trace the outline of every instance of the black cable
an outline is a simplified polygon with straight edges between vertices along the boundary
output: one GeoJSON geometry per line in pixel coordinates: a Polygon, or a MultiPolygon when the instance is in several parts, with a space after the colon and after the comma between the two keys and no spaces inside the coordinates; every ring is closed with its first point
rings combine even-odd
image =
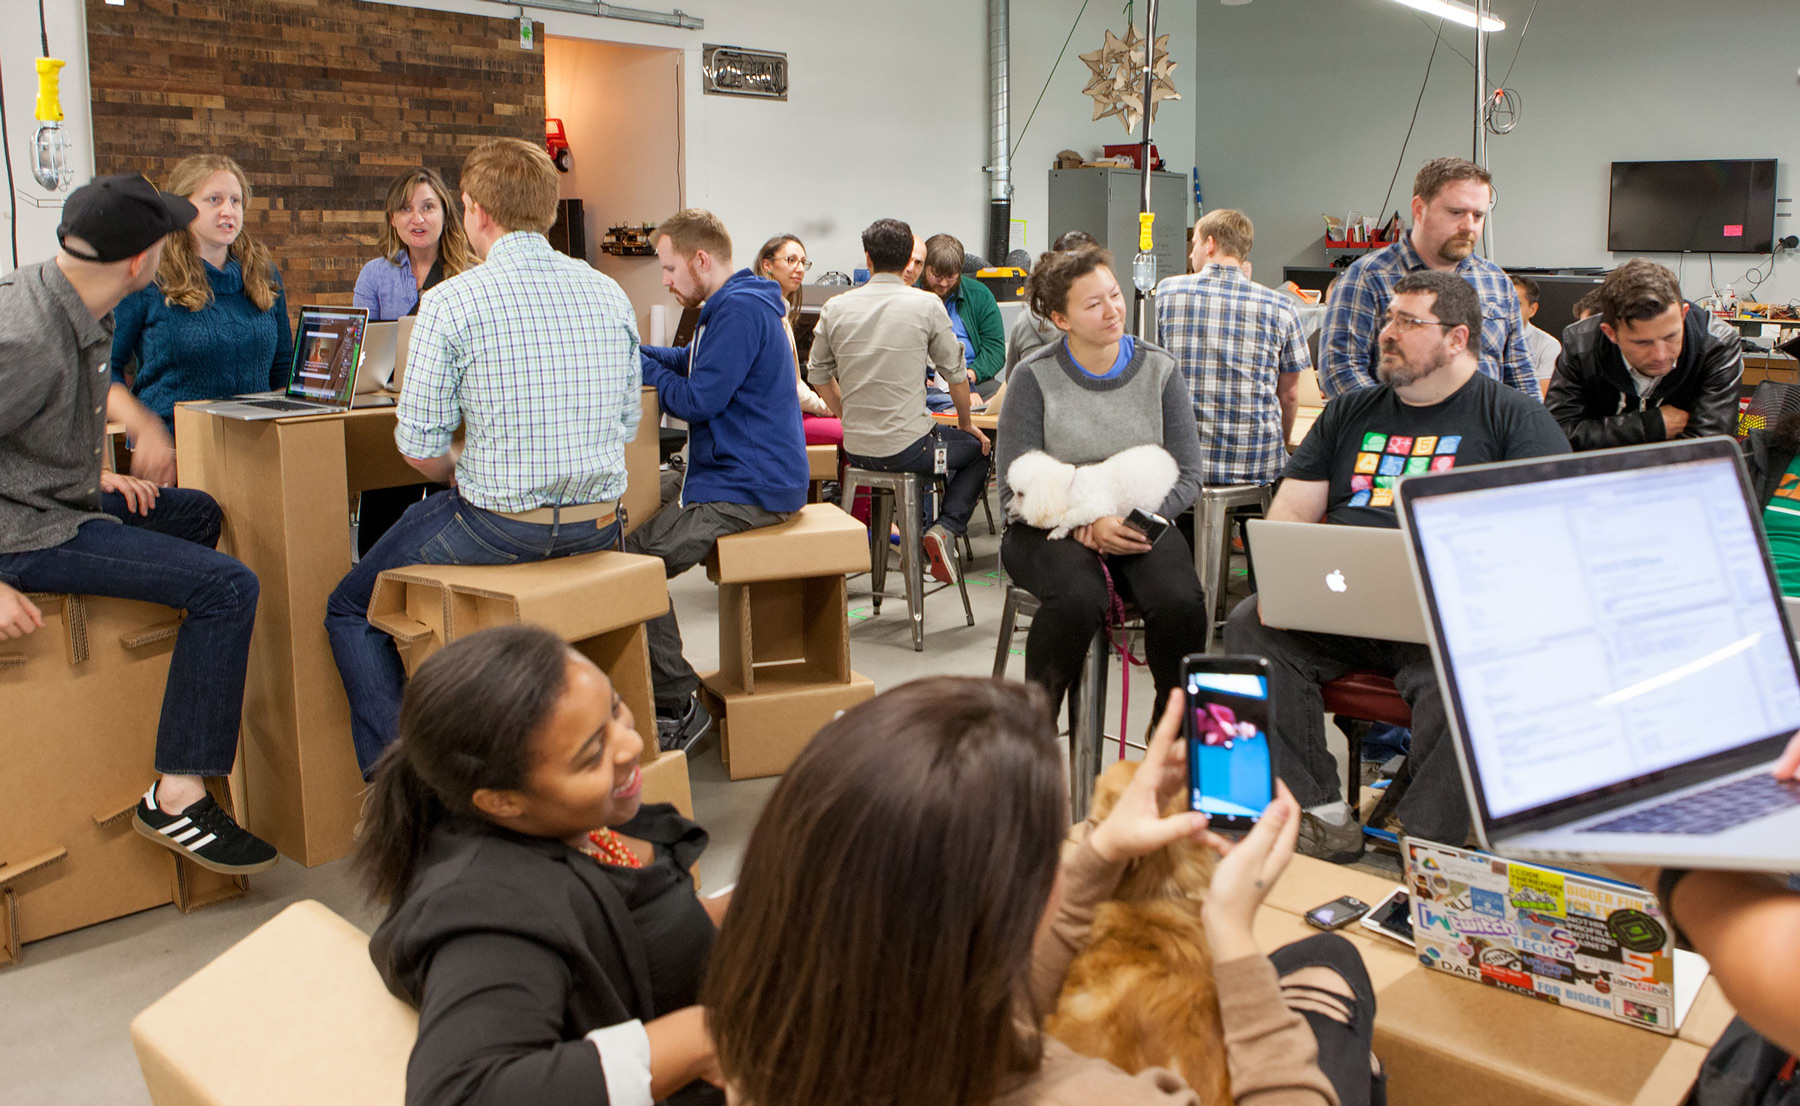
{"type": "Polygon", "coordinates": [[[1020,131],[1018,139],[1008,156],[1015,156],[1022,145],[1023,139],[1047,90],[1056,70],[1064,56],[1081,18],[1088,4],[1088,0],[1084,0],[1078,12],[1062,47],[1046,78],[1045,84],[1020,131]]]}
{"type": "Polygon", "coordinates": [[[17,194],[10,154],[10,139],[7,131],[3,79],[0,79],[0,155],[6,162],[7,193],[9,208],[9,227],[11,234],[11,253],[12,269],[16,271],[18,267],[17,194]]]}
{"type": "Polygon", "coordinates": [[[1520,50],[1538,5],[1538,0],[1534,0],[1526,20],[1521,29],[1514,55],[1510,62],[1505,76],[1497,87],[1505,88],[1518,58],[1520,50]]]}
{"type": "Polygon", "coordinates": [[[47,36],[47,26],[45,18],[45,7],[44,0],[39,0],[40,30],[43,57],[48,58],[50,54],[47,36]]]}
{"type": "Polygon", "coordinates": [[[1376,212],[1376,218],[1380,219],[1387,210],[1387,206],[1404,160],[1406,149],[1414,129],[1425,92],[1428,86],[1438,44],[1442,42],[1443,19],[1440,19],[1422,83],[1408,129],[1400,151],[1389,187],[1382,203],[1376,212]]]}

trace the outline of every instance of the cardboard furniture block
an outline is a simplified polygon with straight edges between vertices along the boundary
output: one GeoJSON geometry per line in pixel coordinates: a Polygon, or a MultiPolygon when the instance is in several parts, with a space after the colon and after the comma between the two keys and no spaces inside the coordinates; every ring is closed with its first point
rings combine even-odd
{"type": "Polygon", "coordinates": [[[838,448],[832,445],[807,445],[806,450],[809,466],[809,479],[814,482],[837,479],[838,469],[838,448]]]}
{"type": "Polygon", "coordinates": [[[756,672],[774,665],[791,666],[794,662],[805,666],[814,682],[840,684],[850,679],[846,580],[841,574],[743,584],[720,584],[719,596],[720,669],[734,687],[749,693],[759,691],[756,672]]]}
{"type": "MultiPolygon", "coordinates": [[[[653,761],[646,761],[641,764],[642,784],[639,800],[643,803],[670,803],[685,817],[692,820],[694,816],[690,783],[685,752],[680,750],[664,752],[653,761]]],[[[646,738],[646,748],[655,742],[653,738],[646,738]]]]}
{"type": "MultiPolygon", "coordinates": [[[[8,782],[11,799],[0,806],[0,965],[17,960],[21,944],[171,902],[188,909],[241,894],[246,882],[198,868],[139,835],[130,824],[130,812],[153,779],[156,735],[179,612],[154,604],[91,596],[33,595],[44,616],[43,628],[0,645],[0,775],[8,782]]],[[[220,801],[231,810],[230,798],[220,790],[220,801]]]]}
{"type": "Polygon", "coordinates": [[[620,500],[626,514],[626,522],[621,531],[628,534],[649,520],[661,506],[660,465],[660,409],[655,388],[646,386],[641,389],[642,416],[635,435],[625,448],[625,462],[628,475],[628,488],[620,500]]]}
{"type": "Polygon", "coordinates": [[[869,558],[867,528],[833,504],[809,504],[782,523],[720,538],[706,561],[709,579],[716,583],[745,583],[853,573],[868,570],[869,558]]]}
{"type": "Polygon", "coordinates": [[[733,781],[783,773],[820,728],[848,709],[875,696],[873,681],[853,671],[845,683],[821,683],[806,664],[791,664],[758,671],[756,692],[750,693],[730,681],[722,672],[703,675],[701,693],[709,711],[717,721],[721,739],[721,757],[733,781]]]}
{"type": "Polygon", "coordinates": [[[403,1101],[406,1065],[417,1033],[417,1012],[387,991],[369,957],[367,936],[318,902],[304,900],[287,908],[139,1014],[131,1024],[131,1036],[152,1101],[158,1106],[318,1106],[392,1106],[403,1101]]]}

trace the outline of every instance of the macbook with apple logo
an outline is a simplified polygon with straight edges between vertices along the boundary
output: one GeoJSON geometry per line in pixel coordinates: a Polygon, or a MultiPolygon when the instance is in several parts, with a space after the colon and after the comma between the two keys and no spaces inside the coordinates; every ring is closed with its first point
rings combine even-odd
{"type": "Polygon", "coordinates": [[[1252,520],[1248,522],[1250,554],[1254,563],[1262,622],[1274,628],[1422,644],[1428,641],[1427,628],[1403,534],[1395,529],[1334,524],[1252,520]]]}

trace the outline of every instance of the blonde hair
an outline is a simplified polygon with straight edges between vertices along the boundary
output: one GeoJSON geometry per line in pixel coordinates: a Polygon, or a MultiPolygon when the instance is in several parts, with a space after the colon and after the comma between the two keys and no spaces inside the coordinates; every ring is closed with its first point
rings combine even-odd
{"type": "Polygon", "coordinates": [[[541,142],[535,145],[522,139],[504,138],[491,140],[478,147],[465,159],[461,179],[462,191],[504,230],[545,234],[556,222],[558,199],[558,174],[541,142]]]}
{"type": "MultiPolygon", "coordinates": [[[[155,279],[167,305],[199,312],[212,302],[213,293],[191,231],[168,236],[155,279]]],[[[240,263],[245,294],[259,311],[268,311],[277,300],[279,280],[270,251],[251,235],[246,225],[229,248],[229,256],[240,263]]],[[[209,177],[222,170],[232,173],[242,189],[246,219],[253,193],[243,169],[232,158],[214,153],[184,157],[170,172],[163,190],[186,197],[199,189],[209,177]]]]}
{"type": "Polygon", "coordinates": [[[1250,219],[1243,212],[1232,209],[1219,209],[1206,213],[1198,222],[1193,230],[1194,242],[1202,242],[1208,237],[1212,238],[1219,253],[1240,261],[1248,259],[1254,240],[1253,226],[1250,219]]]}
{"type": "Polygon", "coordinates": [[[382,256],[397,264],[406,247],[393,225],[394,217],[411,199],[419,184],[425,184],[432,190],[445,215],[438,245],[440,259],[446,280],[479,264],[469,244],[457,207],[452,201],[446,184],[436,171],[427,167],[419,167],[403,173],[391,183],[385,203],[383,231],[380,246],[382,256]]]}

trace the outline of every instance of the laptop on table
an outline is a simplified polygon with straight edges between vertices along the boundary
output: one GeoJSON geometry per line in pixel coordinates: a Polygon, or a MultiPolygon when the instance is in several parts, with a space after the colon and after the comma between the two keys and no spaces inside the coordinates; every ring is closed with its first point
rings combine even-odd
{"type": "Polygon", "coordinates": [[[416,316],[407,316],[393,322],[370,322],[365,329],[361,364],[354,391],[355,395],[371,394],[384,389],[398,393],[401,387],[408,348],[416,316]]]}
{"type": "Polygon", "coordinates": [[[307,306],[302,309],[293,344],[293,357],[286,393],[273,392],[242,395],[203,405],[203,409],[218,416],[251,421],[343,412],[350,409],[363,364],[361,353],[368,322],[367,308],[307,306]]]}
{"type": "Polygon", "coordinates": [[[1404,538],[1400,530],[1365,526],[1275,521],[1252,519],[1246,524],[1256,576],[1263,624],[1276,628],[1423,644],[1428,638],[1404,538]]]}
{"type": "Polygon", "coordinates": [[[1786,871],[1800,870],[1800,784],[1776,782],[1769,769],[1800,725],[1800,666],[1735,442],[1711,438],[1421,474],[1401,480],[1396,493],[1477,833],[1485,847],[1513,858],[1786,871]]]}

